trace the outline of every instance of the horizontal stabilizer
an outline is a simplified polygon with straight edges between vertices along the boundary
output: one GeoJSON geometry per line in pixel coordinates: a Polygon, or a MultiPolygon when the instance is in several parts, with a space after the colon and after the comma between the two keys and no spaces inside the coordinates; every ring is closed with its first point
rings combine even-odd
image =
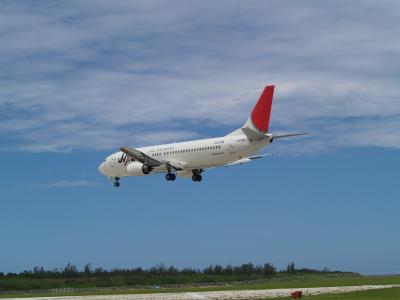
{"type": "Polygon", "coordinates": [[[271,138],[276,139],[291,137],[296,136],[306,135],[311,134],[307,132],[303,132],[301,133],[295,133],[279,134],[268,134],[271,138]]]}

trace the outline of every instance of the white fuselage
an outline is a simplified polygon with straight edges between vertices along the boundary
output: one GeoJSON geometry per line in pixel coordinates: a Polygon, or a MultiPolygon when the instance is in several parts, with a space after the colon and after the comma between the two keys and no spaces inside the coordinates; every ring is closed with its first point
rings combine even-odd
{"type": "Polygon", "coordinates": [[[274,90],[274,85],[268,85],[264,89],[245,124],[227,135],[222,137],[184,142],[137,148],[129,146],[120,146],[120,151],[112,154],[99,166],[99,171],[110,178],[115,180],[114,187],[120,187],[119,178],[126,176],[138,176],[164,172],[166,181],[174,181],[177,175],[183,177],[191,177],[194,182],[202,182],[202,172],[207,169],[236,164],[243,164],[268,155],[266,154],[252,156],[256,151],[277,139],[306,134],[302,133],[275,134],[268,131],[274,90]]]}
{"type": "MultiPolygon", "coordinates": [[[[229,135],[223,137],[175,143],[137,148],[140,151],[151,157],[161,161],[166,161],[179,162],[183,169],[182,171],[178,171],[176,175],[183,176],[191,176],[193,170],[203,170],[228,164],[249,156],[261,148],[267,145],[270,141],[268,138],[257,141],[250,141],[246,135],[229,135]]],[[[139,168],[131,168],[135,165],[140,163],[129,159],[123,152],[119,151],[107,157],[105,161],[100,165],[99,170],[104,174],[109,177],[137,176],[144,175],[139,168]]],[[[167,172],[166,168],[156,167],[151,173],[167,172]]]]}

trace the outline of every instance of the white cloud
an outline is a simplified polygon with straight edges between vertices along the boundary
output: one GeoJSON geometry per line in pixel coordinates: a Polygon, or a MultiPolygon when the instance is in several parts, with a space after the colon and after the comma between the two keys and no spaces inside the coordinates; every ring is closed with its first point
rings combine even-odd
{"type": "Polygon", "coordinates": [[[41,184],[31,185],[27,186],[30,188],[61,188],[80,187],[89,187],[98,185],[98,183],[94,182],[90,182],[86,180],[73,181],[63,180],[62,180],[54,182],[41,184]]]}
{"type": "Polygon", "coordinates": [[[399,72],[400,29],[397,25],[399,6],[398,1],[383,1],[379,6],[373,1],[298,2],[288,1],[217,2],[213,1],[191,2],[85,1],[47,2],[24,2],[0,3],[0,66],[0,139],[7,141],[1,145],[2,150],[19,149],[27,151],[69,151],[76,148],[102,149],[118,147],[123,144],[138,145],[165,142],[210,135],[201,129],[219,126],[235,128],[245,121],[263,86],[269,82],[277,85],[271,128],[278,131],[305,130],[315,133],[297,144],[296,152],[322,151],[331,147],[378,146],[400,148],[400,139],[395,138],[400,129],[400,102],[399,72]]]}

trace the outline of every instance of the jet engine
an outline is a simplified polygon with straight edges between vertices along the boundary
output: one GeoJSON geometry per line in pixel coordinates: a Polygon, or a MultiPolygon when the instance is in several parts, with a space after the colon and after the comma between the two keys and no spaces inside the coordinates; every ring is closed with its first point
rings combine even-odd
{"type": "Polygon", "coordinates": [[[139,162],[135,161],[133,161],[127,165],[127,174],[129,175],[136,176],[140,176],[145,175],[142,170],[143,164],[139,162]]]}

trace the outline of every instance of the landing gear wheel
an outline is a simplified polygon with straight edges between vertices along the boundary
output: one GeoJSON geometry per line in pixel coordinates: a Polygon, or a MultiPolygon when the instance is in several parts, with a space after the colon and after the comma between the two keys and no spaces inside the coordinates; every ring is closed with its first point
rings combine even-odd
{"type": "Polygon", "coordinates": [[[192,176],[192,180],[195,182],[199,182],[202,181],[202,176],[200,174],[196,174],[192,176]]]}
{"type": "Polygon", "coordinates": [[[120,178],[119,177],[115,177],[114,187],[119,187],[120,185],[119,180],[120,178]]]}
{"type": "Polygon", "coordinates": [[[192,170],[193,176],[192,175],[192,179],[194,182],[198,182],[202,181],[202,178],[201,173],[204,171],[200,169],[194,169],[196,170],[192,170]]]}
{"type": "Polygon", "coordinates": [[[176,179],[176,175],[172,173],[167,173],[165,177],[167,181],[174,181],[176,179]]]}

